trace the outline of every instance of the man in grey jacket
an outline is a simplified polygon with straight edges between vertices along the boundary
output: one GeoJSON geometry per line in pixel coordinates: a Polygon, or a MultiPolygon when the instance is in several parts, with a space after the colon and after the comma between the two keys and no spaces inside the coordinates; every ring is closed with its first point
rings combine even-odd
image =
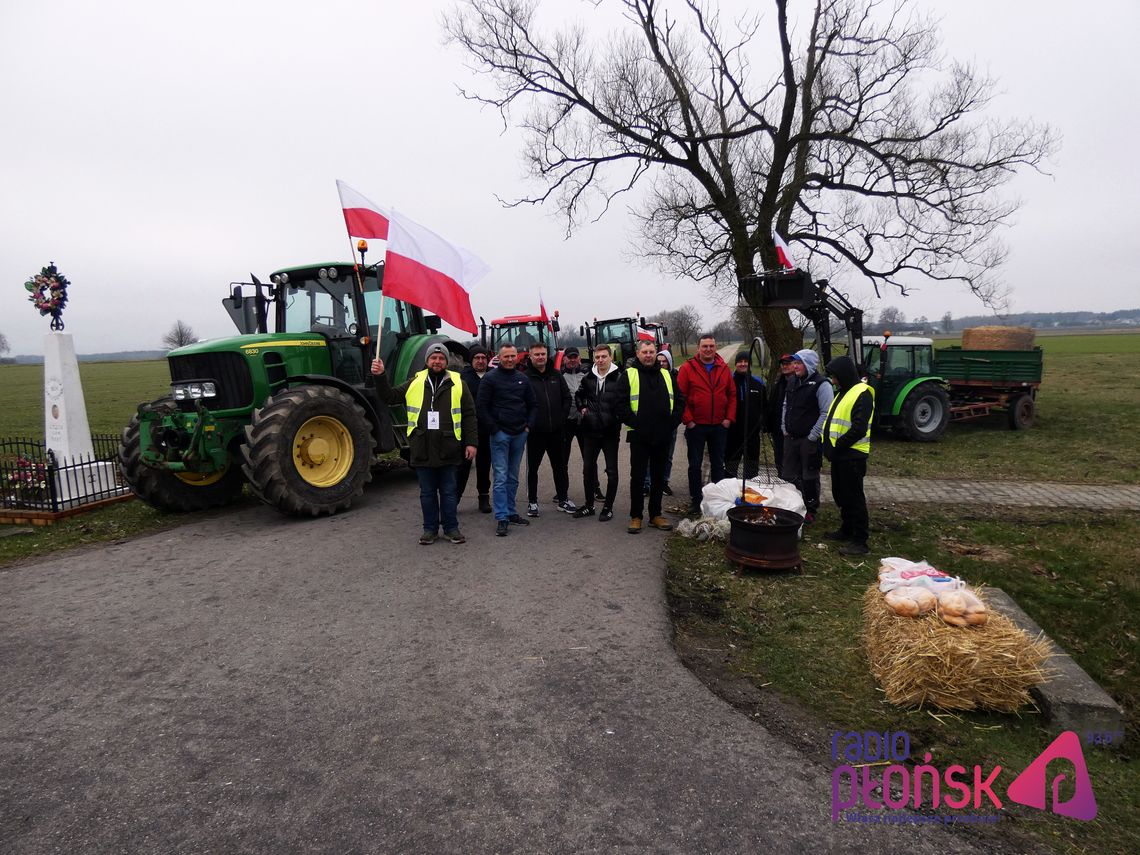
{"type": "Polygon", "coordinates": [[[802,495],[807,511],[804,523],[813,524],[820,504],[820,473],[822,465],[822,429],[834,395],[832,385],[818,372],[819,356],[809,348],[795,352],[793,359],[794,375],[790,378],[784,400],[781,426],[784,437],[784,455],[780,471],[780,478],[796,485],[802,495]]]}

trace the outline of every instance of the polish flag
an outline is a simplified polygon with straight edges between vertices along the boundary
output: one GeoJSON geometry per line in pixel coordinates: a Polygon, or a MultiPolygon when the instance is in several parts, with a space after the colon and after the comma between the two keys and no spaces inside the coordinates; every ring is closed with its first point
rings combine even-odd
{"type": "Polygon", "coordinates": [[[786,269],[795,270],[796,266],[792,260],[789,246],[773,227],[772,234],[778,260],[781,266],[786,269]]]}
{"type": "Polygon", "coordinates": [[[393,210],[385,216],[376,205],[338,181],[338,188],[350,237],[371,237],[388,240],[382,289],[387,296],[406,301],[436,314],[452,326],[473,334],[478,330],[470,304],[469,289],[491,269],[474,254],[393,210]]]}
{"type": "Polygon", "coordinates": [[[540,291],[540,318],[545,324],[549,331],[553,334],[554,330],[549,318],[547,311],[544,304],[544,301],[540,291]]]}
{"type": "Polygon", "coordinates": [[[637,336],[639,341],[657,341],[653,331],[638,325],[637,328],[637,336]]]}

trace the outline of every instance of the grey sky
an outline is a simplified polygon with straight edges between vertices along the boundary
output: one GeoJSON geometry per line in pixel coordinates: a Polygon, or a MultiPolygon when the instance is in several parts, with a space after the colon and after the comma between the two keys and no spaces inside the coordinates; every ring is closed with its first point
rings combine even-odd
{"type": "MultiPolygon", "coordinates": [[[[503,209],[493,197],[525,193],[517,136],[503,133],[497,116],[457,97],[454,84],[471,80],[456,49],[442,47],[439,17],[444,0],[417,2],[163,2],[0,0],[0,325],[15,353],[40,353],[47,324],[26,301],[23,280],[53,259],[74,283],[65,319],[80,352],[153,348],[178,317],[205,338],[234,332],[219,302],[229,282],[294,264],[347,258],[348,248],[334,182],[339,177],[381,205],[390,205],[478,253],[493,270],[471,293],[476,317],[535,310],[541,286],[548,307],[576,324],[587,317],[653,311],[693,302],[711,323],[727,312],[701,286],[673,280],[627,259],[632,227],[621,209],[564,241],[562,223],[551,209],[503,209]]],[[[941,14],[947,54],[985,67],[1002,81],[995,111],[1050,122],[1064,138],[1051,178],[1027,173],[1014,186],[1026,203],[1006,238],[1013,251],[1006,273],[1017,310],[1109,310],[1138,306],[1134,207],[1140,195],[1128,94],[1140,88],[1140,66],[1127,40],[1140,26],[1140,2],[1120,0],[1078,4],[1056,0],[927,0],[941,14]]],[[[896,304],[908,317],[979,314],[982,306],[954,287],[929,286],[907,300],[890,293],[870,310],[896,304]]],[[[555,12],[589,16],[589,6],[561,1],[555,12]]]]}

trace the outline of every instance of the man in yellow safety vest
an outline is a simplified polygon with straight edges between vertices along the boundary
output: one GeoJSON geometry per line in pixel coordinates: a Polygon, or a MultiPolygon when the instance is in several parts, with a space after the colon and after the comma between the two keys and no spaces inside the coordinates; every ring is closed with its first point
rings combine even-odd
{"type": "Polygon", "coordinates": [[[425,368],[405,383],[393,388],[386,375],[383,361],[378,357],[372,362],[371,373],[376,376],[376,389],[381,400],[390,405],[405,403],[407,414],[409,461],[419,478],[423,529],[419,542],[426,546],[436,541],[441,522],[445,538],[455,543],[465,543],[465,538],[459,529],[458,514],[457,470],[461,461],[475,459],[478,445],[476,410],[472,395],[458,373],[447,370],[449,353],[444,345],[437,343],[428,348],[425,368]]]}
{"type": "Polygon", "coordinates": [[[875,398],[874,391],[859,375],[854,361],[848,356],[839,356],[827,364],[826,371],[838,388],[827,414],[822,433],[823,455],[830,461],[832,494],[841,516],[841,528],[824,535],[829,539],[845,541],[838,551],[845,555],[863,555],[868,553],[869,519],[863,484],[870,450],[875,398]]]}

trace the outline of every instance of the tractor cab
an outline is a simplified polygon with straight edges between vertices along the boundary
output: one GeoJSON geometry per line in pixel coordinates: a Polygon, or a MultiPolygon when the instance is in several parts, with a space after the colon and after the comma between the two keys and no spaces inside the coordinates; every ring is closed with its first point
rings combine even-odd
{"type": "Polygon", "coordinates": [[[491,351],[491,365],[498,365],[498,349],[504,345],[512,345],[518,350],[520,367],[526,367],[530,347],[537,343],[546,344],[556,368],[560,368],[561,354],[557,347],[557,333],[560,329],[558,317],[559,313],[555,311],[552,318],[547,319],[539,315],[529,315],[507,316],[487,322],[480,318],[480,343],[491,351]]]}
{"type": "Polygon", "coordinates": [[[666,325],[648,321],[641,316],[599,320],[595,318],[592,324],[585,324],[580,329],[580,334],[585,337],[588,349],[592,351],[597,344],[609,344],[620,364],[627,364],[636,357],[638,343],[643,340],[654,341],[660,351],[668,348],[665,338],[669,333],[666,325]]]}
{"type": "Polygon", "coordinates": [[[934,373],[933,360],[933,342],[931,338],[908,336],[892,336],[888,333],[884,336],[865,336],[862,340],[863,369],[871,385],[875,387],[879,400],[894,401],[900,392],[916,378],[927,377],[934,373]]]}

